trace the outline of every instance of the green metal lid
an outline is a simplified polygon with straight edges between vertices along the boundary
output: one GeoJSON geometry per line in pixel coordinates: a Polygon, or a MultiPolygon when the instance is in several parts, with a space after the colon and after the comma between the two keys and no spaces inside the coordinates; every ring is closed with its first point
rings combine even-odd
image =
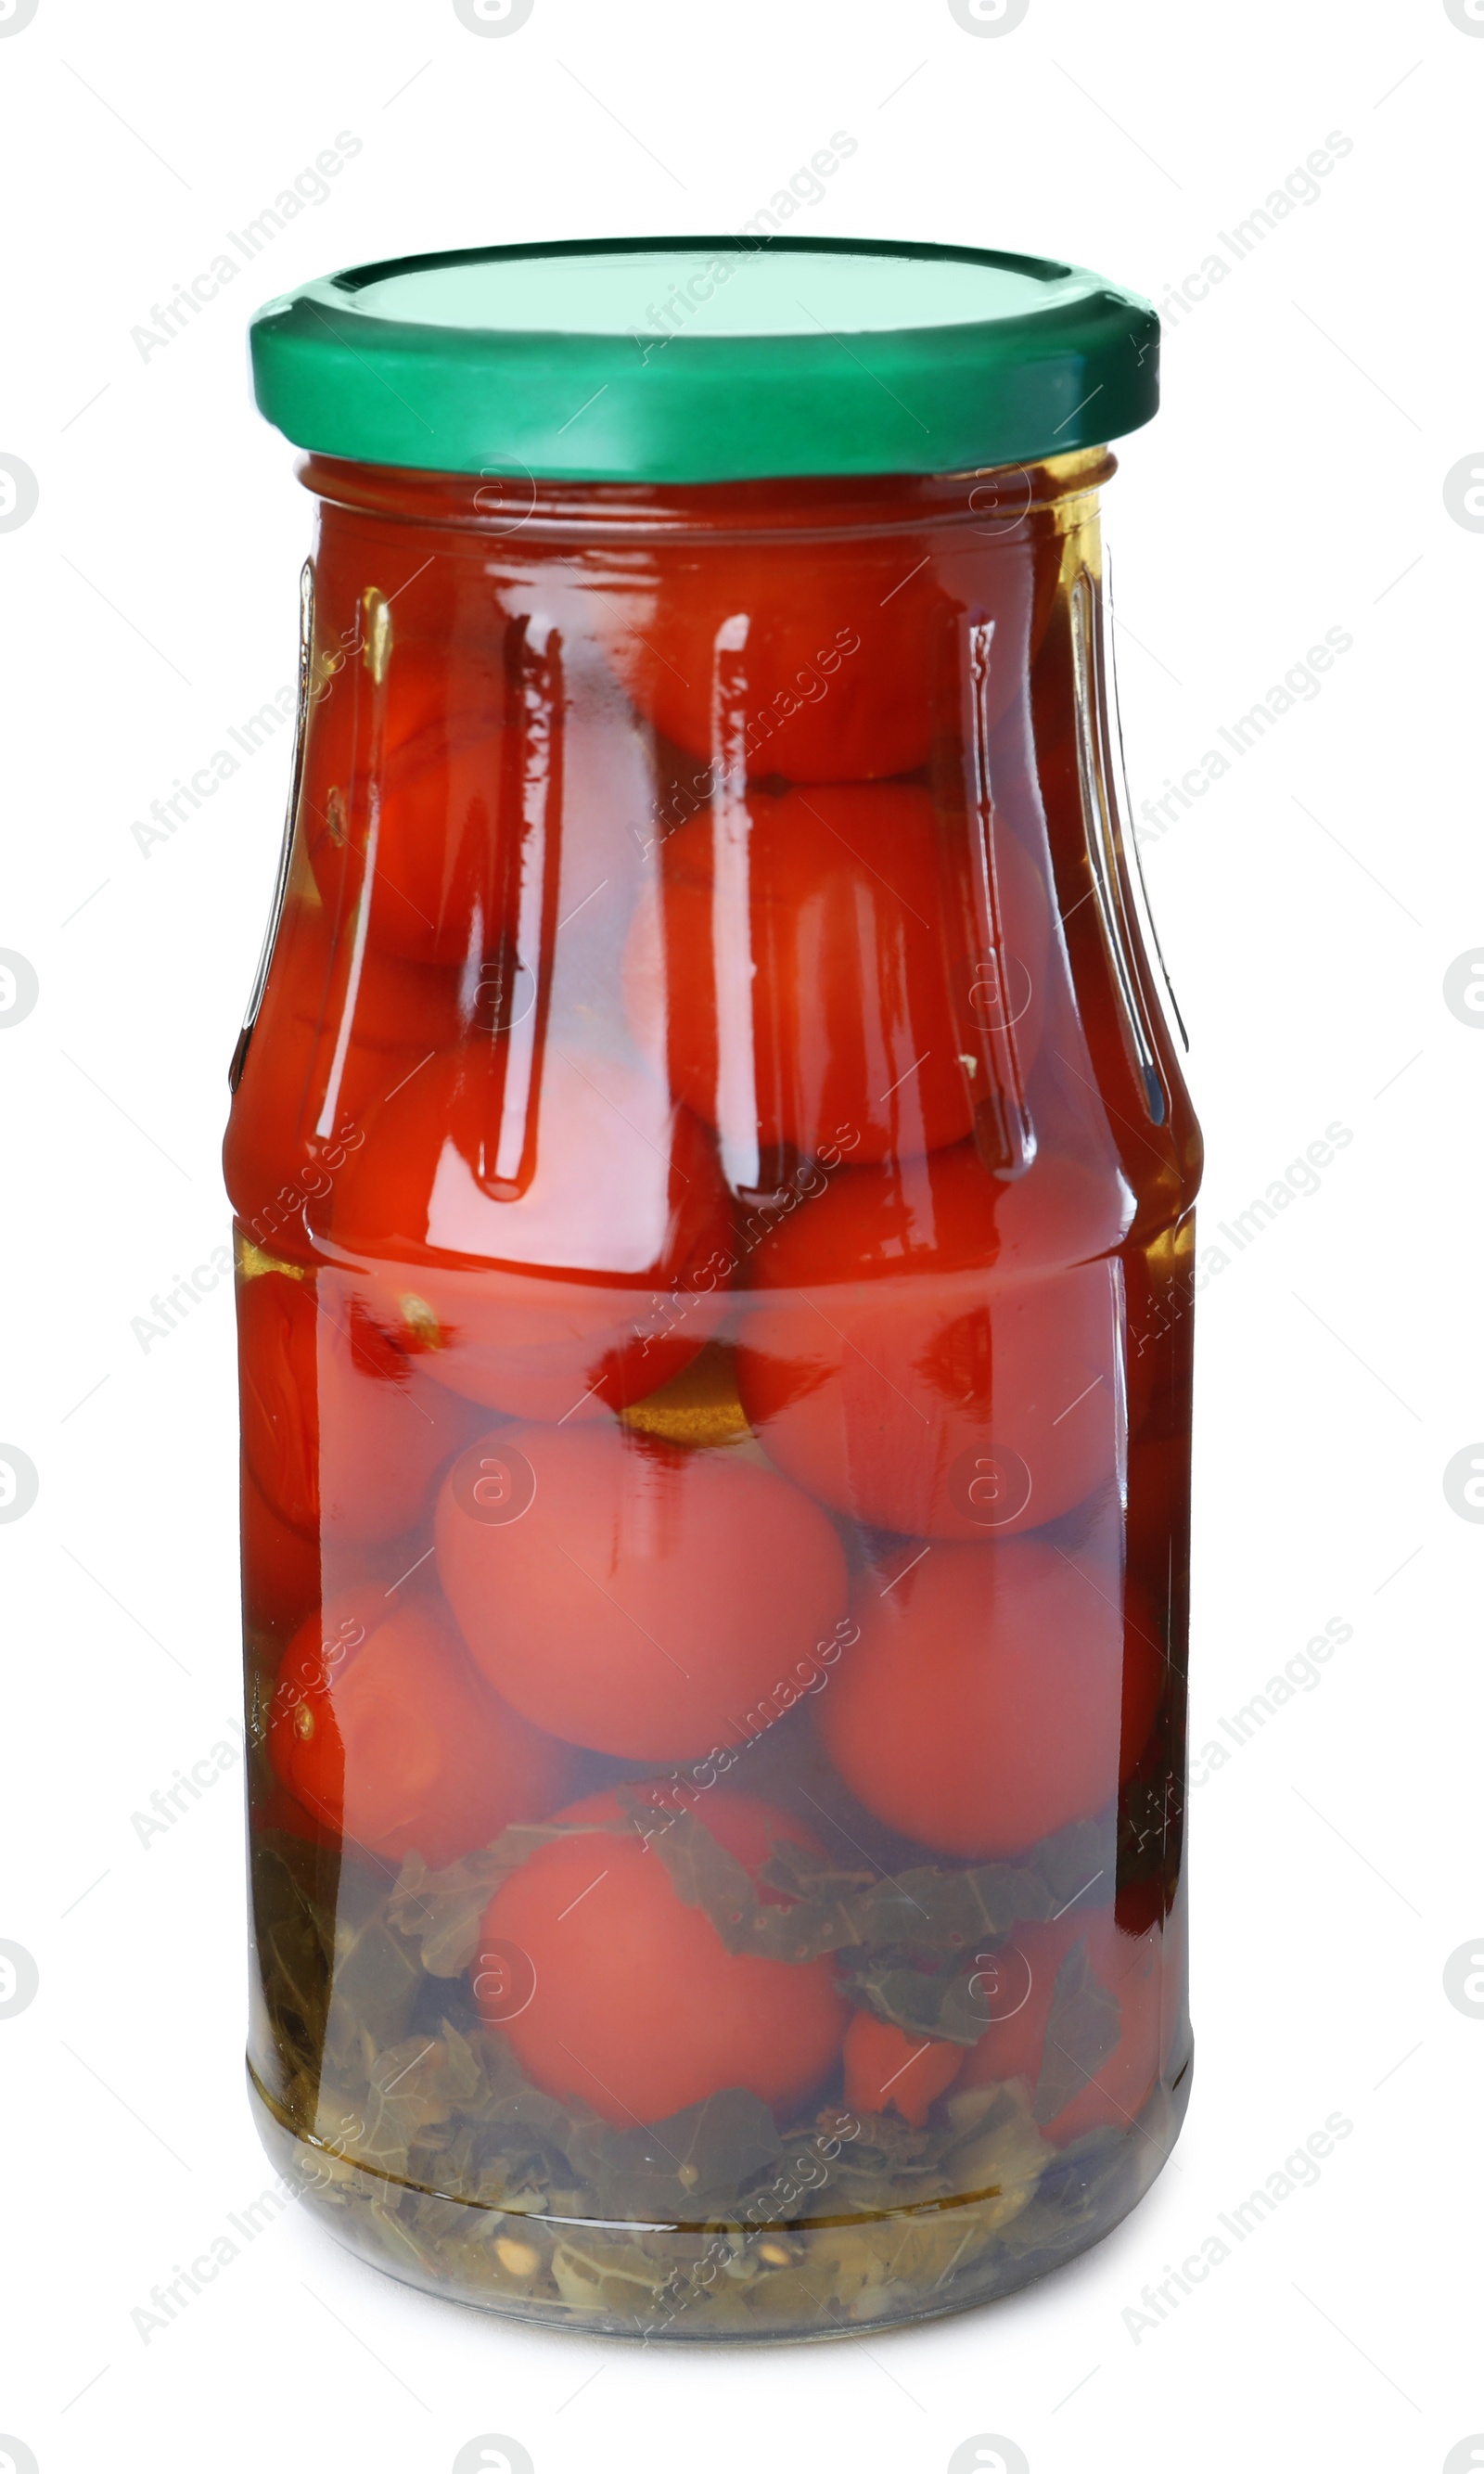
{"type": "Polygon", "coordinates": [[[736,236],[573,242],[461,251],[365,265],[306,284],[257,312],[251,334],[256,402],[295,444],[327,455],[399,467],[605,481],[695,483],[796,475],[949,472],[1028,461],[1103,443],[1147,423],[1157,406],[1158,321],[1150,303],[1084,270],[1039,258],[917,243],[736,236]]]}

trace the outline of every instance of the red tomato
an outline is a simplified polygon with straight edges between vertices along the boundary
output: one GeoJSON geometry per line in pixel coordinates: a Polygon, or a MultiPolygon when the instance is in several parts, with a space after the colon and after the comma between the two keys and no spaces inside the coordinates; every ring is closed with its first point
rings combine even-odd
{"type": "Polygon", "coordinates": [[[575,1743],[630,1758],[676,1760],[741,1738],[748,1708],[778,1686],[842,1614],[847,1591],[843,1556],[832,1527],[815,1506],[766,1469],[721,1449],[687,1454],[605,1425],[498,1429],[462,1455],[441,1492],[435,1523],[440,1579],[474,1659],[492,1684],[536,1723],[575,1743]]]}
{"type": "MultiPolygon", "coordinates": [[[[689,1105],[721,1131],[723,1158],[759,1163],[731,1176],[738,1185],[766,1185],[765,1166],[785,1145],[811,1156],[832,1148],[861,1163],[939,1148],[970,1133],[979,1068],[972,928],[958,916],[939,857],[937,821],[930,794],[912,785],[884,784],[750,793],[744,807],[718,804],[663,841],[661,884],[650,883],[637,909],[624,966],[625,999],[640,1045],[689,1105]]],[[[1006,978],[1040,996],[1049,906],[1036,870],[1007,837],[998,859],[1009,929],[1006,978]]],[[[1028,1018],[1018,1032],[1022,1075],[1029,1075],[1033,1053],[1028,1018]]]]}
{"type": "Polygon", "coordinates": [[[729,543],[668,555],[641,624],[615,638],[610,656],[633,700],[665,735],[694,757],[711,760],[715,706],[723,708],[754,779],[777,774],[795,782],[868,779],[907,771],[925,761],[931,737],[934,618],[945,616],[914,539],[890,537],[810,544],[806,548],[729,543]]]}
{"type": "Polygon", "coordinates": [[[456,975],[399,960],[368,948],[357,964],[348,944],[334,954],[324,914],[297,902],[285,910],[261,1007],[232,1108],[224,1149],[224,1168],[234,1209],[256,1243],[283,1250],[317,1215],[345,1159],[361,1143],[367,1113],[390,1092],[408,1081],[430,1054],[451,1043],[460,1028],[456,975]]]}
{"type": "Polygon", "coordinates": [[[933,2103],[953,2084],[966,2056],[963,2046],[910,2034],[868,2011],[856,2011],[847,2029],[844,2043],[845,2102],[854,2112],[882,2113],[894,2108],[913,2128],[925,2125],[933,2103]]]}
{"type": "Polygon", "coordinates": [[[1099,1810],[1139,1757],[1152,1726],[1165,1670],[1143,1600],[1133,1599],[1125,1617],[1117,1580],[1102,1565],[1075,1560],[1034,1537],[985,1546],[937,1545],[883,1593],[874,1575],[856,1595],[860,1638],[841,1660],[816,1715],[820,1735],[846,1786],[891,1828],[954,1856],[1010,1856],[1099,1810]]]}
{"type": "Polygon", "coordinates": [[[434,1059],[377,1112],[334,1187],[329,1221],[336,1243],[363,1257],[396,1257],[396,1269],[378,1280],[386,1313],[428,1350],[419,1363],[450,1389],[512,1415],[563,1419],[642,1397],[693,1358],[719,1320],[731,1215],[710,1135],[645,1072],[603,1052],[547,1046],[526,1075],[509,1040],[473,1040],[434,1059]]]}
{"type": "Polygon", "coordinates": [[[359,649],[328,680],[311,710],[302,804],[304,837],[314,876],[339,934],[347,933],[352,906],[364,901],[369,942],[381,951],[412,961],[450,963],[481,958],[490,921],[500,914],[500,818],[517,807],[501,781],[506,752],[501,639],[493,626],[488,648],[398,642],[394,618],[390,656],[380,682],[359,649]]]}
{"type": "Polygon", "coordinates": [[[318,1542],[283,1522],[266,1500],[245,1463],[240,1475],[240,1533],[244,1613],[249,1626],[286,1635],[294,1630],[320,1599],[321,1579],[318,1542]]]}
{"type": "Polygon", "coordinates": [[[1058,1969],[1077,1941],[1085,1941],[1094,1979],[1118,2001],[1121,2027],[1115,2049],[1056,2117],[1043,2126],[1047,2138],[1064,2143],[1097,2127],[1130,2128],[1154,2091],[1174,2013],[1174,2000],[1166,2001],[1166,1970],[1162,1935],[1157,1928],[1135,1938],[1117,1929],[1110,1907],[1084,1910],[1081,1905],[1052,1923],[1019,1926],[995,1960],[1005,1980],[1029,1981],[1029,1992],[1013,2014],[991,2022],[968,2055],[959,2085],[965,2089],[1019,2076],[1034,2088],[1041,2069],[1058,1969]]]}
{"type": "MultiPolygon", "coordinates": [[[[783,534],[669,547],[658,559],[651,588],[610,633],[609,657],[637,707],[675,744],[711,766],[718,735],[740,753],[750,779],[777,777],[792,783],[857,782],[911,771],[928,758],[952,632],[968,603],[993,627],[993,655],[985,676],[985,720],[995,721],[1028,675],[1032,635],[1049,608],[1058,570],[1056,557],[1044,557],[1034,620],[1030,539],[988,545],[966,529],[952,533],[844,532],[791,542],[783,534]]],[[[958,704],[939,725],[958,731],[958,704]]]]}
{"type": "MultiPolygon", "coordinates": [[[[617,2125],[659,2122],[727,2088],[745,2088],[786,2114],[799,2104],[830,2071],[847,2016],[828,1956],[804,1964],[729,1953],[704,1910],[681,1901],[659,1856],[606,1791],[571,1806],[555,1818],[598,1827],[542,1846],[499,1889],[483,1919],[481,1953],[472,1970],[475,1999],[488,2024],[501,2027],[526,2074],[552,2095],[576,2097],[617,2125]]],[[[715,1788],[706,1798],[697,1818],[751,1872],[766,1858],[770,1839],[783,1838],[818,1852],[817,1844],[792,1816],[744,1795],[715,1788]]]]}
{"type": "Polygon", "coordinates": [[[494,1841],[511,1821],[541,1819],[569,1783],[572,1757],[501,1702],[474,1670],[445,1609],[423,1595],[403,1605],[374,1582],[341,1594],[303,1626],[285,1655],[270,1713],[267,1750],[280,1780],[313,1816],[378,1856],[399,1860],[414,1850],[435,1868],[494,1841]]]}
{"type": "Polygon", "coordinates": [[[324,1269],[313,1282],[276,1270],[241,1280],[237,1291],[242,1429],[245,1463],[273,1511],[291,1526],[312,1536],[322,1525],[327,1539],[366,1540],[399,1535],[419,1519],[433,1472],[468,1433],[469,1419],[441,1387],[426,1383],[368,1312],[354,1282],[324,1269]]]}
{"type": "Polygon", "coordinates": [[[1054,1519],[1116,1475],[1122,1416],[1117,1266],[1091,1258],[1118,1243],[1125,1202],[1120,1187],[1067,1160],[1044,1156],[1013,1185],[991,1178],[970,1144],[908,1162],[834,1170],[823,1189],[775,1225],[751,1257],[752,1300],[739,1333],[738,1382],[750,1421],[778,1466],[826,1502],[873,1526],[930,1537],[1006,1536],[1054,1519]]]}

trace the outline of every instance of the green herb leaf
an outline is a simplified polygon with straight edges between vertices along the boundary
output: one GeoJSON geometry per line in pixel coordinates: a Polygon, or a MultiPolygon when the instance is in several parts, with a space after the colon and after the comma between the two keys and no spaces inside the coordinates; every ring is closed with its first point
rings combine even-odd
{"type": "Polygon", "coordinates": [[[405,2170],[408,2152],[428,2125],[443,2122],[477,2097],[483,2077],[481,2059],[457,2030],[449,2027],[443,2037],[413,2036],[380,2053],[371,2069],[363,2124],[353,2142],[347,2142],[357,2160],[396,2174],[405,2170]]]}
{"type": "Polygon", "coordinates": [[[845,1991],[876,2015],[912,2036],[953,2042],[969,2048],[977,2043],[988,2023],[982,1997],[973,1992],[978,1970],[937,1973],[901,1962],[896,1955],[865,1953],[846,1982],[845,1991]]]}
{"type": "Polygon", "coordinates": [[[902,1947],[926,1955],[948,1956],[1003,1938],[1018,1922],[1046,1920],[1054,1911],[1054,1895],[1037,1870],[998,1862],[954,1871],[934,1867],[914,1867],[896,1878],[882,1880],[855,1903],[856,1940],[862,1944],[902,1947]]]}
{"type": "Polygon", "coordinates": [[[791,1904],[764,1900],[749,1871],[720,1844],[694,1811],[659,1809],[622,1787],[618,1792],[647,1848],[657,1856],[682,1902],[705,1911],[728,1951],[804,1964],[859,1939],[852,1895],[871,1878],[864,1873],[841,1873],[786,1839],[774,1840],[760,1875],[766,1881],[791,1892],[791,1904]]]}
{"type": "Polygon", "coordinates": [[[254,1854],[251,1885],[255,1932],[266,2006],[273,2025],[279,2076],[281,2086],[298,2077],[311,2108],[320,2074],[328,1995],[338,1859],[285,1831],[267,1831],[259,1835],[254,1854]]]}
{"type": "Polygon", "coordinates": [[[1111,1807],[1103,1815],[1068,1827],[1041,1842],[1034,1852],[1034,1866],[1052,1893],[1055,1912],[1059,1912],[1102,1883],[1102,1903],[1107,1904],[1112,1891],[1110,1872],[1115,1821],[1111,1807]]]}
{"type": "Polygon", "coordinates": [[[1088,1880],[1097,1839],[1091,1825],[1049,1842],[1033,1864],[993,1863],[957,1870],[923,1865],[892,1879],[842,1868],[786,1838],[773,1841],[757,1881],[789,1893],[790,1904],[765,1900],[747,1870],[716,1840],[697,1810],[658,1810],[630,1790],[619,1790],[631,1818],[685,1903],[704,1909],[727,1950],[804,1963],[831,1952],[864,1946],[942,1958],[1001,1939],[1019,1922],[1046,1920],[1088,1880]]]}
{"type": "Polygon", "coordinates": [[[446,1977],[461,1975],[476,1956],[483,1915],[497,1889],[538,1847],[590,1825],[514,1824],[490,1848],[477,1851],[436,1872],[415,1852],[406,1857],[391,1895],[388,1912],[390,1925],[419,1947],[422,1967],[430,1976],[446,1977]]]}
{"type": "Polygon", "coordinates": [[[337,1920],[329,1994],[329,2019],[326,2042],[335,2042],[337,2021],[352,2022],[357,2030],[369,2036],[377,2050],[388,2049],[406,2035],[423,1976],[416,1953],[404,1937],[391,1928],[384,1902],[358,1925],[344,1911],[337,1920]]]}
{"type": "Polygon", "coordinates": [[[568,2151],[578,2172],[604,2190],[615,2214],[658,2222],[697,2219],[718,2202],[725,2205],[759,2173],[777,2162],[783,2146],[769,2107],[750,2091],[729,2088],[656,2125],[622,2129],[598,2122],[579,2129],[568,2151]]]}
{"type": "Polygon", "coordinates": [[[1094,1977],[1085,1941],[1080,1939],[1063,1958],[1056,1978],[1045,2039],[1044,2056],[1035,2090],[1034,2112],[1037,2123],[1051,2122],[1081,2091],[1116,2048],[1122,2028],[1118,2001],[1094,1977]]]}

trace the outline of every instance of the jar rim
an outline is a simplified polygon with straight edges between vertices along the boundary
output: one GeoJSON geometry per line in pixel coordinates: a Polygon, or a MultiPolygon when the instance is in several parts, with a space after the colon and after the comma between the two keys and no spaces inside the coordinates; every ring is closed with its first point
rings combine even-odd
{"type": "Polygon", "coordinates": [[[792,476],[745,482],[671,485],[465,474],[308,453],[299,460],[298,478],[320,501],[347,512],[466,532],[491,542],[518,535],[536,541],[645,546],[688,541],[717,546],[784,541],[799,546],[864,536],[909,536],[953,526],[991,538],[1013,539],[1030,520],[1054,511],[1060,526],[1075,520],[1076,503],[1094,495],[1118,470],[1112,450],[1099,446],[1043,459],[925,475],[792,476]]]}

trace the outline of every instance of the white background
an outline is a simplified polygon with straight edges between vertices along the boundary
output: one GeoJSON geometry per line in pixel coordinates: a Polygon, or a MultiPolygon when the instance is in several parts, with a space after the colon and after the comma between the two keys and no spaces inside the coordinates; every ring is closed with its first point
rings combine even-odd
{"type": "Polygon", "coordinates": [[[1476,197],[1484,25],[1460,0],[1253,0],[1236,12],[1171,0],[1035,0],[1011,33],[971,35],[939,0],[541,0],[518,33],[483,39],[443,0],[260,0],[253,11],[40,0],[29,24],[0,23],[7,362],[0,446],[38,476],[37,512],[0,539],[7,850],[0,942],[34,964],[40,999],[0,1040],[6,1134],[3,1439],[36,1464],[39,1499],[0,1534],[7,1623],[0,1933],[35,1955],[40,1991],[0,2028],[5,2140],[0,2420],[48,2473],[156,2465],[444,2474],[474,2434],[513,2435],[539,2469],[943,2469],[965,2439],[1008,2434],[1037,2474],[1197,2467],[1438,2469],[1484,2421],[1477,2287],[1480,2018],[1445,1998],[1448,1956],[1480,1935],[1478,1527],[1448,1506],[1444,1467],[1479,1436],[1480,1037],[1445,1004],[1446,967],[1483,939],[1475,683],[1484,535],[1449,517],[1444,477],[1480,448],[1476,197]],[[146,1352],[131,1323],[228,1232],[218,1160],[229,1061],[269,901],[286,784],[286,734],[146,857],[131,829],[290,678],[310,505],[250,400],[243,328],[260,300],[346,262],[476,241],[735,228],[842,129],[859,146],[791,230],[952,240],[1071,256],[1159,299],[1219,248],[1232,270],[1167,331],[1164,412],[1126,448],[1105,509],[1118,580],[1124,721],[1136,811],[1335,627],[1354,639],[1344,659],[1144,855],[1209,1148],[1203,1238],[1229,1253],[1201,1296],[1193,1744],[1201,1746],[1333,1616],[1353,1637],[1192,1796],[1196,2094],[1177,2160],[1127,2226],[1082,2262],[1007,2305],[922,2331],[791,2351],[647,2353],[512,2330],[383,2281],[291,2210],[147,2343],[130,2316],[269,2182],[243,2099],[244,1929],[238,1768],[143,1847],[131,1817],[222,1738],[237,1709],[233,1336],[225,1286],[146,1352]],[[130,332],[345,131],[362,151],[187,330],[143,358],[130,332]],[[1123,2316],[1333,2112],[1354,2124],[1323,2171],[1149,2330],[1123,2316]],[[1331,1167],[1239,1254],[1218,1233],[1335,1122],[1353,1135],[1331,1167]],[[1218,241],[1337,131],[1352,150],[1239,264],[1218,241]]]}

